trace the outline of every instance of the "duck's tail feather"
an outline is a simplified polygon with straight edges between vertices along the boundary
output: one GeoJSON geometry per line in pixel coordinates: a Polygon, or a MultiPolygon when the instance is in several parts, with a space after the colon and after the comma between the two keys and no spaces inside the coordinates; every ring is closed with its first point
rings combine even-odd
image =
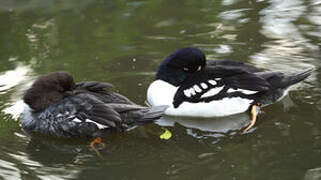
{"type": "Polygon", "coordinates": [[[169,106],[163,105],[165,106],[154,106],[149,108],[147,112],[144,113],[144,114],[137,123],[140,124],[142,124],[150,122],[158,119],[163,115],[165,111],[169,106]]]}
{"type": "Polygon", "coordinates": [[[314,68],[310,68],[308,69],[307,69],[302,72],[294,74],[289,75],[287,80],[288,86],[294,85],[295,84],[305,79],[311,75],[314,70],[314,68]]]}

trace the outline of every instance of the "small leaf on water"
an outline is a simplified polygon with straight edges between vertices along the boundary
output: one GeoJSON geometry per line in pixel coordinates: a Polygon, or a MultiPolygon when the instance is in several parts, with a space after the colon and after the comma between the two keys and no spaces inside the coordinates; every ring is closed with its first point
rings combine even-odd
{"type": "Polygon", "coordinates": [[[172,137],[172,133],[167,129],[165,128],[161,128],[165,130],[165,132],[164,133],[160,135],[160,139],[164,139],[167,140],[171,138],[172,137]]]}

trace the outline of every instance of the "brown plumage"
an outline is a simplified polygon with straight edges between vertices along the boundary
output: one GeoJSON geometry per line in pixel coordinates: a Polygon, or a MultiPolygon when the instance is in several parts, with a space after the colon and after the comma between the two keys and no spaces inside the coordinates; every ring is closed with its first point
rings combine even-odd
{"type": "Polygon", "coordinates": [[[35,112],[38,112],[43,110],[51,105],[56,103],[62,99],[64,98],[64,93],[71,91],[75,88],[75,83],[73,78],[69,73],[63,72],[55,72],[47,75],[41,76],[40,76],[34,83],[31,88],[27,90],[23,98],[24,102],[30,106],[35,112]]]}

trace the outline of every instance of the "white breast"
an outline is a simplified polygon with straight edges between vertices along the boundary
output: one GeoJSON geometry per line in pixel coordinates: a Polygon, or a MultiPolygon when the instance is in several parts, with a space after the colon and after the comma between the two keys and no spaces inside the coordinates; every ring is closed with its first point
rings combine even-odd
{"type": "Polygon", "coordinates": [[[173,101],[174,97],[175,94],[178,88],[164,81],[160,80],[155,80],[157,81],[152,82],[147,91],[147,99],[148,103],[152,106],[169,105],[171,105],[173,101]]]}
{"type": "Polygon", "coordinates": [[[213,117],[226,116],[241,113],[247,111],[253,101],[253,100],[246,99],[238,97],[229,98],[225,98],[220,100],[214,101],[207,103],[203,102],[199,103],[195,103],[183,102],[178,108],[174,108],[172,104],[174,96],[178,88],[164,81],[160,80],[155,80],[149,87],[147,91],[147,100],[149,104],[153,106],[166,105],[170,106],[165,112],[166,115],[173,116],[198,117],[213,117]]]}

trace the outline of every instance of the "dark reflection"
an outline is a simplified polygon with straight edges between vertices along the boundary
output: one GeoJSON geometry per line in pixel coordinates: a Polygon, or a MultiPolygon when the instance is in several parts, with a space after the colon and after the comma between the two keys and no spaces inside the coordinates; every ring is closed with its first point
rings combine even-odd
{"type": "Polygon", "coordinates": [[[73,164],[82,163],[76,158],[82,153],[88,153],[90,156],[95,155],[90,153],[88,145],[91,140],[81,139],[57,139],[46,137],[38,137],[34,135],[30,140],[26,148],[26,152],[31,160],[38,162],[45,166],[56,167],[62,164],[66,165],[69,164],[73,164]]]}

